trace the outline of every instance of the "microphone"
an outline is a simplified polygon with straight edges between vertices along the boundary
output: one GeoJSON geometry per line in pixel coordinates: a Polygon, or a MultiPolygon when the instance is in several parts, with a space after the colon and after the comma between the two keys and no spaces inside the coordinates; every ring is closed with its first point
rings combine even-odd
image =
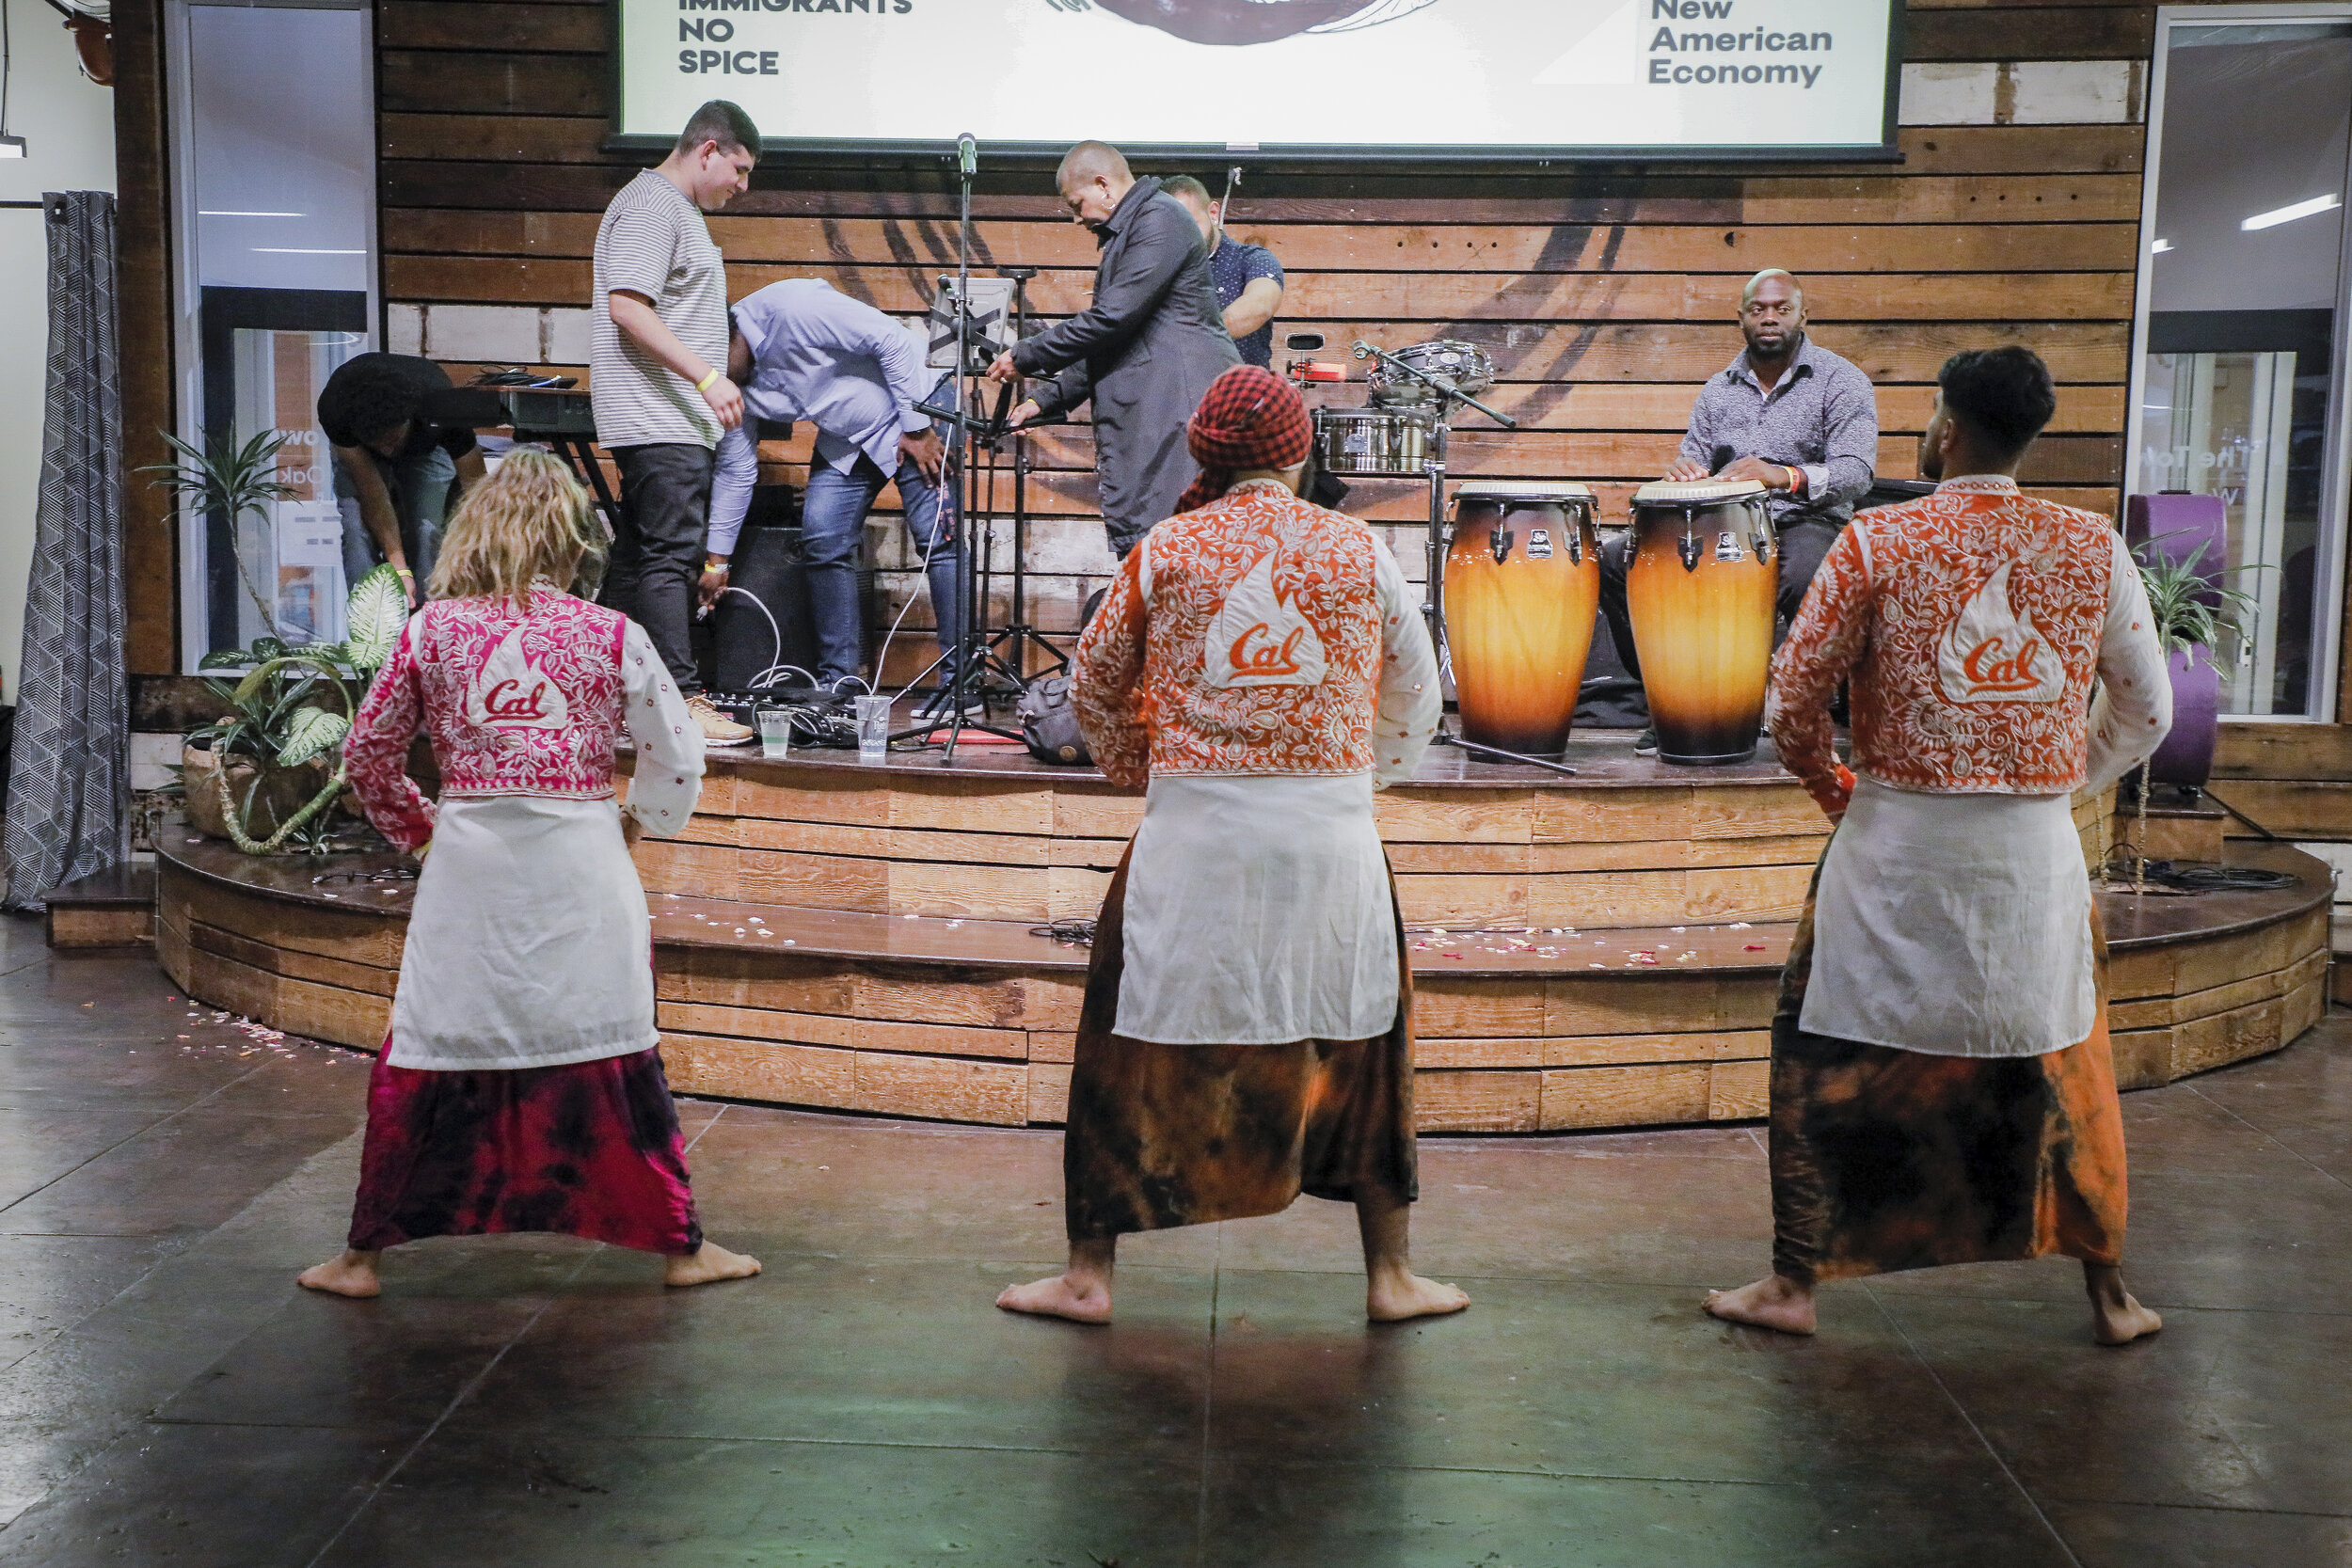
{"type": "Polygon", "coordinates": [[[1734,448],[1727,444],[1719,444],[1712,449],[1710,454],[1710,473],[1719,473],[1735,460],[1736,455],[1734,448]]]}
{"type": "Polygon", "coordinates": [[[968,176],[974,174],[977,168],[977,140],[971,133],[964,133],[960,135],[957,142],[961,174],[968,176]]]}

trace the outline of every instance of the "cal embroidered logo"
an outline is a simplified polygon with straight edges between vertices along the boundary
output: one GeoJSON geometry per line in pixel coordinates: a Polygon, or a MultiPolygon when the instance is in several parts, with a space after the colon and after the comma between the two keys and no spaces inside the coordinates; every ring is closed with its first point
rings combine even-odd
{"type": "Polygon", "coordinates": [[[2013,562],[2005,562],[1994,571],[1943,636],[1938,646],[1938,685],[1943,697],[1956,703],[2018,702],[2055,703],[2066,688],[2062,665],[2030,618],[2014,611],[2009,593],[2013,562]]]}
{"type": "Polygon", "coordinates": [[[567,705],[561,688],[525,657],[519,626],[502,641],[467,687],[466,718],[470,726],[488,728],[563,729],[568,722],[567,705]]]}
{"type": "Polygon", "coordinates": [[[1244,573],[1208,626],[1205,641],[1205,678],[1209,686],[1219,689],[1277,686],[1312,687],[1322,683],[1326,671],[1326,649],[1312,627],[1276,587],[1273,580],[1274,552],[1267,553],[1244,573]]]}

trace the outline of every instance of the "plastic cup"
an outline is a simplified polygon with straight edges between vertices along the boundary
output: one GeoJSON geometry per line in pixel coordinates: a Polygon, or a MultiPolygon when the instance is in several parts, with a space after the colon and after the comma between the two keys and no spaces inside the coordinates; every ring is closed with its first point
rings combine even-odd
{"type": "Polygon", "coordinates": [[[864,763],[881,763],[886,759],[893,698],[886,695],[860,695],[853,699],[858,736],[860,761],[864,763]]]}
{"type": "Polygon", "coordinates": [[[783,758],[788,756],[792,719],[790,711],[783,708],[762,707],[757,711],[756,718],[763,756],[770,758],[783,758]]]}

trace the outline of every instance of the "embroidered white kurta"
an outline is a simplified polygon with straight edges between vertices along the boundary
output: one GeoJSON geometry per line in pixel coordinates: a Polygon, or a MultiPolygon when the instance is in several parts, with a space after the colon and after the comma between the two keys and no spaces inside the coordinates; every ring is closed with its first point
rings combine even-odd
{"type": "MultiPolygon", "coordinates": [[[[2074,1045],[2091,1034],[2097,1006],[2090,921],[2091,892],[2068,794],[1924,793],[1897,788],[1861,774],[1849,808],[1823,859],[1816,898],[1813,967],[1799,1024],[1808,1033],[1930,1053],[1981,1057],[2033,1056],[2074,1045]]],[[[2139,575],[2119,538],[2097,663],[2101,685],[2089,722],[2086,789],[2101,791],[2153,753],[2170,725],[2170,687],[2139,575]]]]}
{"type": "Polygon", "coordinates": [[[623,837],[622,811],[665,837],[683,828],[698,799],[704,764],[700,732],[642,628],[630,622],[621,646],[622,719],[637,752],[628,803],[519,793],[443,797],[437,807],[430,852],[421,867],[394,1005],[389,1064],[436,1070],[507,1069],[558,1066],[630,1053],[657,1045],[650,924],[644,890],[623,837]]]}
{"type": "MultiPolygon", "coordinates": [[[[1345,775],[1165,774],[1150,780],[1145,817],[1134,840],[1123,912],[1123,961],[1115,1032],[1130,1038],[1167,1043],[1272,1044],[1311,1038],[1359,1039],[1384,1034],[1393,1024],[1401,981],[1391,881],[1373,811],[1375,790],[1411,776],[1425,752],[1442,709],[1436,657],[1417,603],[1385,545],[1375,549],[1375,583],[1382,633],[1381,673],[1373,730],[1374,771],[1345,775]]],[[[1149,560],[1138,572],[1148,603],[1149,560]]]]}

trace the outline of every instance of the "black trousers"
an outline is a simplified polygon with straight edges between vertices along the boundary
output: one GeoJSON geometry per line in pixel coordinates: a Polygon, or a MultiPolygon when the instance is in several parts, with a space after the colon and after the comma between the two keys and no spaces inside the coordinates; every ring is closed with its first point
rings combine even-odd
{"type": "MultiPolygon", "coordinates": [[[[1778,578],[1774,642],[1776,647],[1791,624],[1824,557],[1841,531],[1840,526],[1820,521],[1800,521],[1786,525],[1776,531],[1778,578]]],[[[1640,670],[1628,605],[1627,576],[1634,540],[1630,529],[1603,543],[1600,558],[1600,607],[1623,668],[1638,678],[1640,670]]]]}
{"type": "Polygon", "coordinates": [[[706,546],[715,454],[711,449],[691,444],[654,444],[612,450],[621,476],[620,515],[601,596],[603,603],[625,613],[643,626],[681,692],[691,695],[702,689],[690,644],[690,631],[706,546]]]}

